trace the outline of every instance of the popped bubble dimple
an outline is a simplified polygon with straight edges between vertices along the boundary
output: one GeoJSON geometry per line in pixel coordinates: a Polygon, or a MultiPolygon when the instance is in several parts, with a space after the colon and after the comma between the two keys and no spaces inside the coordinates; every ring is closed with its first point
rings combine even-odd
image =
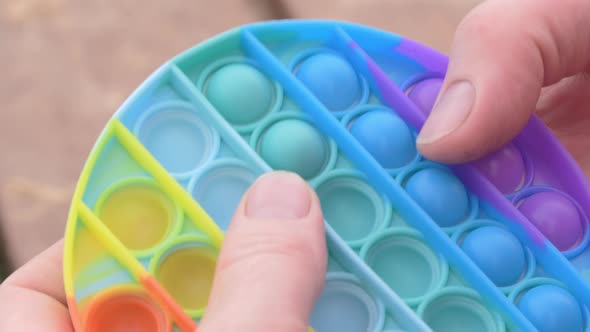
{"type": "Polygon", "coordinates": [[[138,125],[137,132],[138,138],[162,165],[169,171],[178,175],[191,172],[207,162],[216,152],[219,142],[218,136],[198,115],[194,110],[183,104],[170,104],[153,109],[138,125]]]}
{"type": "Polygon", "coordinates": [[[85,324],[87,332],[100,332],[104,331],[117,332],[133,331],[160,332],[168,331],[170,329],[168,320],[163,312],[158,308],[156,304],[149,300],[145,296],[141,296],[131,293],[129,294],[115,294],[98,299],[90,305],[86,319],[85,324]]]}
{"type": "Polygon", "coordinates": [[[569,250],[579,242],[583,236],[583,221],[577,208],[568,198],[558,193],[550,191],[544,191],[532,195],[526,198],[519,207],[520,211],[561,251],[569,250]]]}
{"type": "Polygon", "coordinates": [[[307,58],[297,68],[296,75],[307,88],[331,111],[343,111],[350,107],[361,97],[362,91],[361,83],[358,76],[352,66],[344,59],[337,55],[329,53],[318,53],[307,58]]]}
{"type": "Polygon", "coordinates": [[[229,122],[235,125],[246,125],[251,124],[262,118],[271,110],[274,97],[274,89],[273,84],[265,75],[255,68],[247,64],[242,64],[237,63],[224,66],[212,74],[207,83],[206,92],[207,97],[213,105],[224,117],[229,122]]]}
{"type": "Polygon", "coordinates": [[[212,285],[215,268],[216,264],[217,254],[213,249],[201,243],[184,241],[178,243],[178,247],[171,250],[157,259],[158,261],[152,268],[156,280],[167,290],[174,300],[188,312],[192,316],[196,316],[201,315],[207,303],[212,285]]]}
{"type": "Polygon", "coordinates": [[[469,197],[465,187],[455,176],[448,171],[436,168],[427,168],[419,171],[412,175],[408,180],[406,184],[406,189],[409,194],[434,220],[438,224],[443,227],[449,227],[457,225],[466,218],[469,210],[469,197]]]}
{"type": "Polygon", "coordinates": [[[377,161],[385,168],[399,168],[409,163],[417,154],[412,133],[406,124],[397,116],[392,111],[384,110],[370,111],[360,116],[351,126],[350,132],[377,161]]]}
{"type": "Polygon", "coordinates": [[[328,143],[315,128],[305,121],[298,119],[285,119],[275,123],[263,132],[258,143],[258,148],[261,156],[273,169],[290,171],[298,174],[304,178],[309,179],[319,174],[327,163],[329,151],[328,143]]]}
{"type": "Polygon", "coordinates": [[[418,308],[418,313],[433,331],[440,332],[473,331],[490,332],[503,331],[498,324],[498,318],[493,314],[483,305],[478,297],[477,293],[465,288],[455,287],[447,287],[446,289],[433,293],[426,301],[422,302],[418,308]]]}
{"type": "Polygon", "coordinates": [[[256,173],[240,162],[233,160],[223,160],[213,164],[208,168],[204,170],[202,174],[189,185],[189,190],[192,194],[193,198],[197,200],[222,230],[227,230],[234,213],[247,189],[253,184],[257,177],[256,173]]]}
{"type": "Polygon", "coordinates": [[[443,80],[438,78],[433,78],[431,79],[427,79],[417,83],[414,85],[408,95],[408,96],[418,107],[423,113],[427,115],[431,112],[443,83],[443,80]]]}
{"type": "Polygon", "coordinates": [[[583,315],[579,304],[573,296],[567,290],[555,285],[542,285],[531,289],[526,292],[519,301],[518,306],[521,311],[540,332],[554,332],[573,331],[577,332],[582,330],[583,322],[583,315]]]}
{"type": "Polygon", "coordinates": [[[477,167],[490,182],[491,182],[504,194],[508,194],[513,192],[521,186],[524,180],[526,171],[524,160],[519,150],[513,143],[509,143],[509,144],[481,159],[476,162],[477,167]]]}
{"type": "Polygon", "coordinates": [[[335,273],[328,276],[321,294],[315,304],[310,320],[311,326],[318,332],[329,332],[333,331],[346,332],[369,331],[378,331],[382,328],[384,317],[383,306],[381,302],[377,302],[372,296],[359,286],[358,282],[347,275],[342,273],[335,273]]]}
{"type": "Polygon", "coordinates": [[[516,237],[507,231],[499,227],[493,226],[484,226],[470,232],[463,240],[461,247],[465,252],[476,264],[497,286],[504,287],[514,284],[518,280],[525,270],[526,266],[526,261],[524,249],[516,237]]]}
{"type": "Polygon", "coordinates": [[[323,174],[316,186],[316,191],[320,200],[323,213],[325,219],[340,237],[352,246],[361,246],[369,236],[386,225],[391,215],[391,209],[380,195],[357,173],[339,170],[323,174]]]}
{"type": "Polygon", "coordinates": [[[179,222],[179,215],[175,203],[171,200],[151,182],[141,180],[125,180],[111,187],[110,191],[105,192],[98,201],[97,206],[98,215],[106,226],[128,249],[143,252],[151,250],[163,242],[179,222]]]}
{"type": "Polygon", "coordinates": [[[361,257],[384,282],[410,305],[416,305],[420,303],[425,295],[441,286],[446,282],[448,272],[446,264],[442,264],[434,252],[424,243],[420,240],[420,236],[411,232],[397,231],[388,231],[372,239],[361,251],[361,257]]]}

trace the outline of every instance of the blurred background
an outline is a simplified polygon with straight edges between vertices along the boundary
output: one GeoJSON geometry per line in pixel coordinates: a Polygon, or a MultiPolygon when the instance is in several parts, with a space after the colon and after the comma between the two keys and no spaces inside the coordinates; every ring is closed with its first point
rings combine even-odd
{"type": "Polygon", "coordinates": [[[220,0],[216,1],[194,0],[145,1],[141,0],[1,0],[0,6],[0,130],[0,277],[18,267],[63,236],[69,204],[77,178],[97,136],[108,119],[129,94],[163,62],[193,45],[239,25],[262,20],[293,18],[327,18],[356,22],[391,31],[418,41],[444,52],[448,52],[454,31],[463,16],[482,0],[220,0]]]}

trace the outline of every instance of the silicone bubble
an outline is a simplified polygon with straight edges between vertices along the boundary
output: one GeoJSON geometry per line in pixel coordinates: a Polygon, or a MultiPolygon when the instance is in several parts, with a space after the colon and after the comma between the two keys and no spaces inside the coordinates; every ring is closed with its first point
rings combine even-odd
{"type": "Polygon", "coordinates": [[[88,310],[85,321],[86,331],[91,332],[126,332],[131,331],[154,332],[167,332],[171,330],[169,321],[164,312],[153,302],[146,297],[132,292],[128,293],[122,292],[108,292],[102,294],[90,304],[88,310]]]}
{"type": "Polygon", "coordinates": [[[444,80],[437,78],[432,78],[421,81],[415,84],[411,89],[408,96],[419,108],[424,114],[429,115],[435,103],[444,80]]]}
{"type": "Polygon", "coordinates": [[[247,190],[257,178],[256,174],[243,163],[237,160],[218,160],[203,170],[202,174],[188,185],[194,199],[200,202],[202,206],[215,221],[222,230],[226,230],[242,197],[247,190]]]}
{"type": "Polygon", "coordinates": [[[351,133],[376,160],[385,168],[393,169],[401,167],[409,163],[415,158],[417,153],[414,141],[414,137],[407,124],[390,110],[379,109],[381,110],[368,111],[357,118],[353,123],[350,129],[351,133]]]}
{"type": "Polygon", "coordinates": [[[158,106],[148,113],[139,122],[136,130],[138,138],[157,160],[170,172],[178,176],[182,176],[193,171],[211,159],[217,151],[219,144],[219,136],[206,123],[201,120],[195,110],[181,103],[169,103],[158,106]]]}
{"type": "Polygon", "coordinates": [[[519,149],[512,142],[502,148],[477,161],[476,165],[486,178],[492,182],[502,193],[507,194],[511,193],[520,188],[525,180],[526,172],[525,163],[519,149]]]}
{"type": "Polygon", "coordinates": [[[227,121],[235,125],[246,125],[251,124],[259,120],[271,111],[275,97],[275,92],[273,84],[265,75],[251,65],[243,63],[231,63],[220,68],[209,76],[206,87],[206,95],[215,108],[220,112],[227,121]]]}
{"type": "Polygon", "coordinates": [[[360,286],[358,281],[350,275],[345,273],[331,273],[328,276],[320,296],[315,304],[310,321],[310,324],[316,332],[357,332],[361,331],[372,332],[376,332],[380,330],[383,324],[384,318],[384,312],[383,304],[375,299],[360,286]]]}
{"type": "Polygon", "coordinates": [[[112,233],[129,249],[141,253],[145,253],[161,244],[173,230],[179,226],[181,217],[176,205],[150,181],[144,180],[131,180],[123,181],[113,186],[103,194],[97,203],[97,214],[112,233]]]}
{"type": "MultiPolygon", "coordinates": [[[[290,171],[298,174],[305,179],[309,179],[319,175],[328,162],[330,157],[330,147],[328,143],[317,130],[311,124],[304,120],[296,118],[287,118],[275,122],[266,129],[260,135],[257,145],[260,155],[273,169],[290,171]]],[[[257,138],[255,133],[254,139],[257,138]]]]}
{"type": "Polygon", "coordinates": [[[319,179],[316,190],[320,200],[325,219],[338,234],[352,246],[360,246],[374,232],[385,226],[391,214],[391,207],[385,204],[384,199],[355,172],[341,171],[334,171],[319,179]]]}
{"type": "Polygon", "coordinates": [[[343,58],[335,54],[326,52],[312,55],[302,61],[297,68],[296,75],[299,80],[331,111],[343,111],[354,105],[362,97],[362,85],[360,79],[351,65],[343,58]]]}
{"type": "Polygon", "coordinates": [[[435,293],[426,301],[422,303],[418,309],[418,312],[429,326],[436,332],[452,332],[463,331],[492,332],[504,330],[498,322],[498,318],[491,313],[482,304],[477,298],[476,293],[465,288],[451,287],[442,291],[435,293]]]}
{"type": "Polygon", "coordinates": [[[386,284],[411,305],[416,305],[420,303],[425,295],[442,286],[446,281],[448,268],[445,262],[421,241],[418,235],[412,232],[396,230],[392,230],[375,237],[362,248],[361,255],[367,264],[386,284]]]}
{"type": "Polygon", "coordinates": [[[151,268],[157,281],[165,288],[178,304],[184,308],[192,316],[200,316],[207,304],[215,270],[217,255],[217,251],[202,240],[197,238],[188,238],[177,241],[173,246],[162,254],[155,257],[152,264],[151,268]]]}
{"type": "Polygon", "coordinates": [[[502,228],[495,226],[484,226],[471,231],[463,240],[461,246],[464,251],[495,284],[501,287],[509,286],[517,282],[526,270],[526,259],[524,249],[519,241],[513,234],[502,228]]]}
{"type": "Polygon", "coordinates": [[[427,168],[418,171],[410,176],[406,184],[406,189],[410,196],[442,227],[448,227],[456,225],[463,221],[467,216],[469,212],[469,197],[465,187],[451,172],[437,168],[427,168]]]}
{"type": "Polygon", "coordinates": [[[582,238],[584,233],[584,222],[575,204],[567,197],[559,193],[551,191],[542,191],[525,198],[519,208],[522,213],[560,250],[563,251],[573,248],[582,238]]]}
{"type": "Polygon", "coordinates": [[[561,332],[570,331],[574,332],[582,331],[583,323],[583,315],[579,304],[575,298],[567,291],[561,287],[548,284],[535,287],[527,291],[520,299],[518,306],[522,312],[533,324],[537,328],[539,332],[561,332]]]}

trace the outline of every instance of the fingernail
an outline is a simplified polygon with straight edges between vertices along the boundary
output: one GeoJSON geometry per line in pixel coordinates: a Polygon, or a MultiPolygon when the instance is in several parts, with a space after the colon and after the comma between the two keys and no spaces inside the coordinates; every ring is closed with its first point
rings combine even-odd
{"type": "Polygon", "coordinates": [[[472,109],[475,98],[475,87],[468,81],[460,81],[451,85],[443,94],[435,105],[429,117],[423,127],[417,139],[417,144],[430,144],[446,136],[459,128],[468,116],[472,109]]]}
{"type": "Polygon", "coordinates": [[[309,188],[307,184],[302,178],[295,174],[286,172],[274,172],[265,175],[255,182],[246,199],[246,203],[245,212],[247,217],[269,219],[299,219],[308,215],[310,211],[311,199],[309,188]]]}

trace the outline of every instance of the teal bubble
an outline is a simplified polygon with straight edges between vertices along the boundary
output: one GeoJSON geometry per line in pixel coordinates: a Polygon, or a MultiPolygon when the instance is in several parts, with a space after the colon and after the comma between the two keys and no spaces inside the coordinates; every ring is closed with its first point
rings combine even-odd
{"type": "Polygon", "coordinates": [[[309,179],[314,177],[320,173],[327,162],[329,154],[328,143],[314,127],[305,121],[297,119],[287,119],[276,122],[262,133],[258,146],[259,152],[262,158],[268,163],[270,167],[276,170],[284,170],[296,173],[305,179],[309,179]]]}
{"type": "Polygon", "coordinates": [[[470,331],[487,332],[502,331],[498,326],[498,320],[477,298],[477,294],[464,288],[451,287],[441,291],[427,302],[423,303],[418,310],[424,321],[433,331],[440,332],[470,331]]]}
{"type": "Polygon", "coordinates": [[[384,222],[384,206],[380,196],[365,182],[359,178],[347,175],[333,176],[319,184],[316,190],[320,200],[325,219],[340,237],[346,241],[351,245],[356,245],[360,244],[376,229],[384,222]]]}
{"type": "Polygon", "coordinates": [[[227,121],[234,125],[246,125],[251,124],[259,120],[271,111],[274,98],[274,89],[273,84],[265,75],[255,68],[246,64],[235,63],[227,65],[214,72],[208,80],[205,93],[210,102],[227,121]]]}
{"type": "Polygon", "coordinates": [[[375,299],[364,289],[359,284],[354,278],[344,273],[335,273],[329,274],[323,287],[322,292],[315,303],[310,320],[310,325],[318,332],[330,332],[334,331],[343,332],[350,332],[365,331],[370,332],[381,331],[384,321],[384,311],[383,304],[379,301],[375,299]]]}
{"type": "Polygon", "coordinates": [[[389,231],[372,239],[370,243],[361,250],[361,256],[367,264],[384,282],[410,305],[416,305],[423,301],[423,297],[444,284],[448,273],[446,265],[441,264],[435,253],[425,244],[419,240],[419,236],[398,231],[389,231]]]}

